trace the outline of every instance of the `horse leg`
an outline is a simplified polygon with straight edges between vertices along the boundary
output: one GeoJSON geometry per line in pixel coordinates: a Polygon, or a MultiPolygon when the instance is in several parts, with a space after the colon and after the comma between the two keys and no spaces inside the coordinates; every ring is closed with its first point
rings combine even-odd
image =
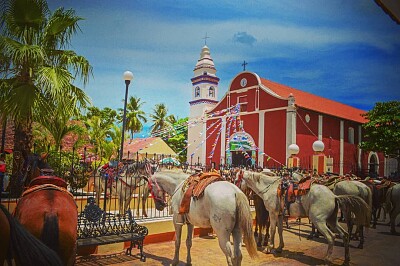
{"type": "Polygon", "coordinates": [[[360,241],[358,247],[358,248],[363,249],[364,239],[364,227],[365,226],[361,225],[357,227],[359,228],[358,229],[360,237],[360,241]]]}
{"type": "Polygon", "coordinates": [[[269,231],[270,229],[270,220],[268,216],[267,220],[265,232],[265,234],[263,246],[267,246],[268,244],[269,237],[270,235],[269,231]]]}
{"type": "Polygon", "coordinates": [[[311,224],[311,232],[307,238],[309,240],[314,238],[315,236],[316,238],[316,229],[314,224],[312,222],[311,224]]]}
{"type": "Polygon", "coordinates": [[[144,217],[148,217],[146,209],[146,203],[149,196],[150,191],[149,190],[148,186],[145,185],[143,193],[142,202],[142,213],[144,217]]]}
{"type": "Polygon", "coordinates": [[[191,265],[191,255],[190,251],[192,246],[192,240],[194,228],[194,225],[190,224],[187,224],[187,237],[186,241],[187,253],[187,261],[186,265],[190,266],[191,265]]]}
{"type": "Polygon", "coordinates": [[[181,224],[177,223],[177,215],[179,214],[174,214],[173,219],[174,226],[176,235],[174,236],[176,237],[175,242],[175,252],[173,260],[171,264],[172,266],[178,265],[179,261],[179,251],[181,243],[181,238],[182,228],[183,224],[181,224]]]}
{"type": "MultiPolygon", "coordinates": [[[[372,228],[375,229],[376,229],[377,221],[377,220],[379,216],[377,217],[377,210],[374,206],[372,209],[372,215],[373,219],[371,220],[373,220],[372,224],[372,228]]],[[[378,214],[379,215],[379,211],[378,214]]]]}
{"type": "Polygon", "coordinates": [[[260,225],[259,228],[259,232],[257,236],[257,247],[261,247],[262,246],[263,230],[263,226],[260,225]]]}
{"type": "Polygon", "coordinates": [[[259,229],[258,230],[259,225],[258,227],[258,220],[257,215],[256,213],[255,220],[255,226],[254,237],[258,237],[258,233],[259,229]]]}
{"type": "Polygon", "coordinates": [[[278,232],[280,241],[277,251],[279,253],[283,252],[282,251],[284,246],[283,233],[283,217],[284,216],[280,215],[278,217],[278,222],[277,227],[278,225],[278,232]]]}
{"type": "Polygon", "coordinates": [[[348,232],[341,227],[337,220],[336,215],[332,215],[327,221],[327,223],[334,232],[340,234],[338,235],[342,238],[344,247],[345,249],[345,257],[344,264],[348,264],[350,262],[349,243],[349,236],[348,232]]]}
{"type": "Polygon", "coordinates": [[[138,191],[137,200],[135,208],[136,210],[136,215],[139,216],[140,214],[140,210],[141,194],[141,190],[139,186],[138,191]]]}
{"type": "Polygon", "coordinates": [[[326,224],[326,221],[318,221],[313,223],[318,231],[325,237],[328,243],[328,247],[324,260],[329,264],[331,260],[331,256],[333,251],[335,237],[334,233],[330,230],[326,224]]]}
{"type": "Polygon", "coordinates": [[[276,213],[270,213],[270,236],[269,243],[263,251],[264,253],[268,254],[273,252],[274,248],[274,243],[276,228],[278,220],[278,214],[276,213]]]}
{"type": "Polygon", "coordinates": [[[392,234],[396,234],[395,223],[396,217],[398,213],[398,212],[395,211],[397,210],[392,210],[392,212],[390,214],[390,233],[392,234]]]}
{"type": "MultiPolygon", "coordinates": [[[[233,261],[233,265],[237,265],[237,266],[241,265],[242,257],[241,247],[242,237],[242,233],[239,227],[237,226],[236,225],[232,233],[234,245],[234,252],[233,261]]],[[[260,230],[260,235],[262,235],[261,232],[260,230]]]]}
{"type": "MultiPolygon", "coordinates": [[[[233,255],[232,245],[230,241],[230,234],[225,230],[226,231],[216,230],[217,233],[219,245],[224,254],[225,254],[228,266],[233,266],[235,265],[233,259],[234,253],[233,255]]],[[[239,245],[238,243],[240,249],[241,242],[240,244],[241,240],[240,238],[239,245]]],[[[236,241],[235,244],[236,246],[236,241]]]]}

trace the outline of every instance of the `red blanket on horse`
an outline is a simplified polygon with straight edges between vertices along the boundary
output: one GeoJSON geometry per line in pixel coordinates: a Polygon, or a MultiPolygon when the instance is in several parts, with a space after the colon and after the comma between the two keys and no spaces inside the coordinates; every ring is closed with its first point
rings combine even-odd
{"type": "Polygon", "coordinates": [[[182,199],[179,211],[180,214],[188,213],[190,208],[191,196],[195,199],[201,198],[203,196],[205,188],[210,184],[217,181],[224,181],[219,174],[214,172],[207,172],[203,173],[195,174],[189,177],[185,182],[182,189],[184,190],[186,189],[185,193],[182,199]]]}

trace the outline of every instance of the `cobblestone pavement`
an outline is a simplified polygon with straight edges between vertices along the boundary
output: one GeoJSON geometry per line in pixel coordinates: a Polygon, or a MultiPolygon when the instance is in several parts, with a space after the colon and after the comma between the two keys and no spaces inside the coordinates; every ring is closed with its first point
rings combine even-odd
{"type": "MultiPolygon", "coordinates": [[[[285,246],[283,252],[277,255],[262,253],[260,248],[258,258],[252,260],[243,246],[242,248],[243,258],[242,265],[325,265],[323,260],[327,247],[325,239],[321,237],[315,240],[306,240],[310,230],[310,225],[302,223],[300,226],[296,223],[292,221],[290,229],[285,228],[284,233],[285,246]]],[[[351,241],[350,246],[351,265],[399,265],[400,257],[400,235],[389,235],[389,226],[382,224],[377,225],[377,229],[367,229],[364,249],[360,249],[356,248],[359,242],[351,241]]],[[[121,253],[117,253],[98,255],[91,257],[85,261],[81,260],[76,264],[80,266],[97,265],[118,265],[122,266],[133,265],[169,265],[173,257],[174,249],[174,242],[167,242],[163,243],[144,245],[144,251],[146,255],[146,262],[141,262],[138,258],[126,256],[121,253]]],[[[207,237],[203,238],[194,238],[191,252],[193,265],[227,265],[225,257],[219,247],[217,239],[207,237]]],[[[344,250],[341,245],[342,241],[337,238],[333,253],[333,263],[330,265],[342,265],[344,256],[344,250]]],[[[186,254],[186,248],[184,239],[182,239],[182,243],[180,251],[180,261],[179,265],[185,265],[186,254]]],[[[400,228],[398,226],[396,230],[400,232],[400,228]]]]}

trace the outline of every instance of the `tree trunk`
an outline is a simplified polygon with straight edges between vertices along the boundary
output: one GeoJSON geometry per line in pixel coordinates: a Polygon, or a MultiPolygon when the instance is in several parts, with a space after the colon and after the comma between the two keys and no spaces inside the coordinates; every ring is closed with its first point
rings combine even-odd
{"type": "Polygon", "coordinates": [[[20,197],[23,190],[23,182],[26,177],[26,170],[24,166],[24,163],[31,151],[33,135],[32,134],[32,122],[29,120],[24,122],[16,123],[15,126],[14,144],[13,159],[13,166],[12,176],[10,179],[10,197],[20,197]]]}

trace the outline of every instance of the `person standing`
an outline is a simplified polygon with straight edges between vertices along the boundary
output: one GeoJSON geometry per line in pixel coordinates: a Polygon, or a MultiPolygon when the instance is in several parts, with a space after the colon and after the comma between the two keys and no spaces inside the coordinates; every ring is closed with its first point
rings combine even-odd
{"type": "Polygon", "coordinates": [[[4,182],[4,177],[6,172],[6,168],[5,155],[3,152],[0,156],[0,200],[2,197],[4,182]]]}

